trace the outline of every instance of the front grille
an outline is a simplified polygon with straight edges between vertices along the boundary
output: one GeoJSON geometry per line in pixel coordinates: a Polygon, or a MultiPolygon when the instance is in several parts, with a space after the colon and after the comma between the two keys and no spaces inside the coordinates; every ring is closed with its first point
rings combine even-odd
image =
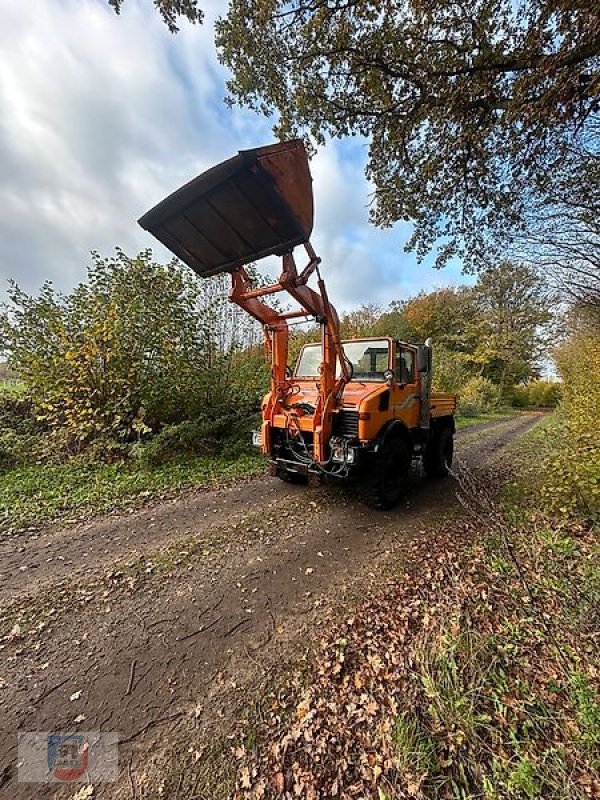
{"type": "Polygon", "coordinates": [[[334,431],[335,434],[350,438],[358,438],[358,431],[359,415],[357,411],[341,410],[336,416],[334,431]]]}

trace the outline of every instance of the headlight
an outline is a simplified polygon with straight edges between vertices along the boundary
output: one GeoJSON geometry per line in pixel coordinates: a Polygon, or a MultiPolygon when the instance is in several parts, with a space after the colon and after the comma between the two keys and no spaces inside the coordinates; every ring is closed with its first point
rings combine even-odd
{"type": "Polygon", "coordinates": [[[345,462],[345,443],[341,440],[333,441],[332,439],[331,446],[331,456],[333,461],[338,462],[345,462]]]}
{"type": "Polygon", "coordinates": [[[348,442],[344,439],[338,438],[332,438],[330,442],[332,462],[352,464],[355,462],[356,452],[354,448],[348,446],[348,442]]]}

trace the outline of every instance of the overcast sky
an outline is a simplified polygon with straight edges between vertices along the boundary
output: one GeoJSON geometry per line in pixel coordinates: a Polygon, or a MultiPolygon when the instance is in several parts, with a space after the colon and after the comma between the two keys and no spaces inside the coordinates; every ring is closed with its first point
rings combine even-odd
{"type": "MultiPolygon", "coordinates": [[[[0,298],[10,277],[32,293],[47,279],[65,291],[84,278],[90,249],[109,254],[117,244],[131,254],[151,246],[162,261],[168,256],[136,223],[138,217],[181,184],[239,150],[272,142],[271,123],[247,110],[228,109],[224,104],[226,74],[214,54],[212,22],[227,4],[221,0],[212,1],[204,26],[183,25],[179,35],[170,35],[149,0],[127,0],[121,17],[116,17],[104,0],[0,0],[0,298]]],[[[381,232],[368,224],[369,187],[364,177],[365,145],[357,140],[329,143],[312,161],[316,212],[313,244],[321,256],[332,299],[341,310],[369,302],[386,304],[423,290],[464,281],[457,266],[440,271],[421,265],[401,247],[411,232],[408,224],[381,232]]]]}

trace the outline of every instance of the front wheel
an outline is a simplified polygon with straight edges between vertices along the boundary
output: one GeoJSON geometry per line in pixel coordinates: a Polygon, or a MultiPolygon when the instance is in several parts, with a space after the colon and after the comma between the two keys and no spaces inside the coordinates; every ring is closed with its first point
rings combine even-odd
{"type": "Polygon", "coordinates": [[[396,505],[406,491],[412,455],[411,449],[408,443],[401,437],[396,437],[382,445],[380,452],[375,456],[375,461],[370,468],[368,474],[364,476],[361,491],[363,501],[371,507],[383,510],[389,509],[396,505]]]}
{"type": "Polygon", "coordinates": [[[276,475],[283,481],[287,483],[294,484],[303,485],[307,484],[308,480],[307,476],[303,474],[297,472],[289,471],[285,469],[280,469],[276,475]]]}
{"type": "Polygon", "coordinates": [[[448,475],[453,459],[454,443],[453,430],[449,427],[444,427],[433,432],[430,440],[425,450],[423,457],[423,466],[425,473],[429,478],[436,479],[442,478],[448,475]]]}

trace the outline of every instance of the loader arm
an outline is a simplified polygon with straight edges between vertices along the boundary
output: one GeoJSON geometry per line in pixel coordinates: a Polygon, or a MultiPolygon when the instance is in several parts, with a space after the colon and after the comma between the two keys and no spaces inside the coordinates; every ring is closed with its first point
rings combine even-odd
{"type": "Polygon", "coordinates": [[[318,386],[318,396],[313,419],[314,441],[314,460],[322,465],[329,460],[329,443],[332,427],[332,413],[345,384],[350,377],[340,338],[339,321],[337,313],[329,301],[323,279],[318,277],[318,293],[306,284],[317,268],[320,261],[309,242],[304,244],[310,259],[306,267],[299,274],[292,252],[284,254],[282,272],[277,283],[255,288],[243,266],[232,272],[232,286],[229,297],[230,301],[236,304],[262,324],[271,363],[271,389],[267,405],[263,410],[262,448],[265,453],[270,451],[270,433],[275,415],[284,413],[288,419],[289,424],[293,426],[293,412],[286,404],[293,390],[293,385],[288,376],[288,354],[289,334],[288,319],[315,318],[321,325],[322,358],[318,386]],[[286,312],[278,312],[261,299],[285,291],[300,304],[298,309],[286,312]],[[340,363],[340,377],[336,378],[337,363],[340,363]]]}
{"type": "Polygon", "coordinates": [[[321,464],[328,462],[333,410],[350,375],[340,340],[338,315],[330,303],[318,266],[320,261],[309,242],[313,224],[312,182],[307,153],[301,140],[294,140],[245,151],[211,168],[175,191],[142,217],[138,223],[203,278],[228,272],[233,276],[230,299],[262,324],[271,360],[271,391],[267,406],[263,411],[262,450],[270,453],[270,434],[275,413],[284,414],[290,431],[295,427],[295,412],[287,404],[293,387],[287,376],[289,331],[288,320],[316,318],[321,326],[322,357],[313,423],[313,460],[321,464]],[[245,266],[271,254],[282,257],[282,271],[277,283],[261,287],[253,287],[245,266]],[[291,312],[278,312],[265,302],[266,296],[287,292],[301,307],[291,312]],[[310,258],[306,267],[298,273],[292,250],[302,244],[310,258]],[[317,292],[308,286],[308,280],[317,272],[317,292]],[[340,366],[340,378],[336,377],[336,364],[340,366]]]}

